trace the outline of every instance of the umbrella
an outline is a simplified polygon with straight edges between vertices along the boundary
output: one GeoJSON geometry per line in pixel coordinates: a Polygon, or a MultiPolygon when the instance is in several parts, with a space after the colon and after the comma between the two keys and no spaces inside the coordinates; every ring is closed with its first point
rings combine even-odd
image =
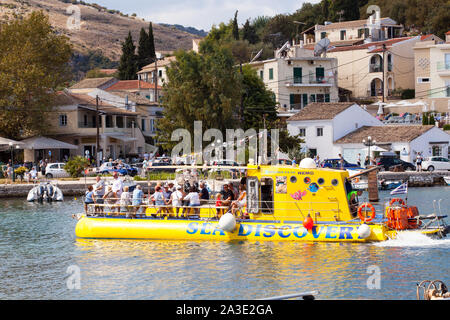
{"type": "Polygon", "coordinates": [[[430,111],[435,111],[435,102],[434,99],[431,103],[430,111]]]}
{"type": "Polygon", "coordinates": [[[17,145],[22,144],[21,142],[5,138],[0,137],[0,145],[11,145],[9,144],[17,145]]]}
{"type": "MultiPolygon", "coordinates": [[[[382,152],[388,151],[387,150],[382,148],[378,146],[371,146],[370,149],[371,152],[377,151],[382,152]]],[[[369,147],[367,147],[361,150],[364,151],[368,153],[369,149],[369,147]]]]}
{"type": "Polygon", "coordinates": [[[379,115],[384,114],[383,105],[385,103],[379,102],[378,103],[378,109],[377,114],[379,115]]]}
{"type": "Polygon", "coordinates": [[[22,143],[20,147],[22,149],[36,150],[47,149],[78,149],[78,147],[74,145],[57,140],[46,137],[38,136],[36,137],[35,137],[23,140],[20,142],[22,143]]]}

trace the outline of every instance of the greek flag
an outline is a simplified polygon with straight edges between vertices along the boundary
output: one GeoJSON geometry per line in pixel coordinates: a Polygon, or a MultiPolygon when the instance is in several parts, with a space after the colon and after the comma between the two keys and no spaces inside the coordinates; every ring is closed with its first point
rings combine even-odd
{"type": "Polygon", "coordinates": [[[408,182],[405,182],[390,192],[390,195],[403,194],[407,194],[408,190],[408,182]]]}

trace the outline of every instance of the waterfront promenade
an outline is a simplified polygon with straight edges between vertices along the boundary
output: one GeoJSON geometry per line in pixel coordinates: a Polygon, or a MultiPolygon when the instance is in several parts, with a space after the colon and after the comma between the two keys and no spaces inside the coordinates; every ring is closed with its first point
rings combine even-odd
{"type": "MultiPolygon", "coordinates": [[[[444,185],[443,176],[450,176],[450,172],[446,171],[422,172],[385,172],[378,172],[378,179],[405,181],[407,180],[410,187],[423,187],[439,185],[444,185]]],[[[64,196],[81,196],[85,194],[88,185],[92,185],[95,184],[95,177],[88,177],[75,180],[62,180],[53,179],[52,182],[56,182],[58,187],[60,188],[64,196]]],[[[20,184],[17,183],[13,184],[0,184],[0,198],[5,198],[26,197],[31,189],[36,186],[31,183],[26,183],[20,184]]],[[[141,185],[144,192],[147,194],[149,181],[136,181],[136,184],[141,185]]],[[[158,181],[153,179],[150,183],[150,187],[155,187],[158,181]]],[[[227,179],[216,183],[216,189],[223,184],[227,179]]],[[[211,187],[215,186],[213,180],[208,180],[208,185],[211,187]]],[[[107,184],[112,178],[110,177],[105,178],[107,184]]],[[[41,182],[44,182],[48,180],[42,179],[41,182]]],[[[164,183],[166,181],[160,181],[164,183]]]]}

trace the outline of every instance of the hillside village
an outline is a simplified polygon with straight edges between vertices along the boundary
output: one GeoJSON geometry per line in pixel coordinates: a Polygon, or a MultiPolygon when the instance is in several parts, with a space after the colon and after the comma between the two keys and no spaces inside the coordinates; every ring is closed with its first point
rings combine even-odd
{"type": "MultiPolygon", "coordinates": [[[[356,162],[358,157],[367,157],[362,138],[383,133],[383,138],[378,139],[380,149],[397,153],[401,159],[413,163],[419,152],[424,156],[439,156],[448,157],[450,138],[450,30],[443,39],[433,34],[403,36],[403,26],[392,18],[373,15],[368,19],[317,24],[300,32],[299,36],[280,45],[268,59],[257,58],[242,64],[252,68],[273,96],[277,116],[291,136],[301,139],[300,150],[303,155],[322,159],[335,158],[341,153],[347,161],[356,162]]],[[[144,66],[136,74],[134,80],[120,80],[115,69],[99,70],[103,77],[84,79],[59,91],[57,101],[46,136],[70,144],[72,148],[40,150],[24,150],[24,161],[36,162],[46,156],[48,151],[53,161],[64,161],[74,156],[101,154],[102,159],[137,159],[170,151],[161,149],[157,137],[159,121],[164,118],[164,95],[169,79],[167,71],[177,58],[172,52],[157,46],[155,62],[144,66]]],[[[199,55],[202,39],[191,39],[191,50],[199,55]]],[[[380,152],[372,151],[372,158],[380,152]]]]}

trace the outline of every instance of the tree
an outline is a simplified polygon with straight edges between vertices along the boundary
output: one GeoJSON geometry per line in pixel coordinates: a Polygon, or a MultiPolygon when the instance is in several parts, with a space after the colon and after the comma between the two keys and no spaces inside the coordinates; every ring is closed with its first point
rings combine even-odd
{"type": "Polygon", "coordinates": [[[217,47],[211,53],[199,54],[192,52],[180,51],[176,53],[176,59],[167,70],[168,81],[164,86],[165,94],[162,103],[164,109],[163,113],[164,117],[158,122],[158,140],[163,143],[167,143],[163,147],[170,148],[177,143],[170,142],[172,132],[176,129],[181,128],[187,129],[193,137],[194,131],[194,121],[202,121],[203,131],[214,127],[224,132],[228,128],[233,128],[236,124],[234,116],[237,107],[240,103],[240,95],[239,76],[234,65],[234,59],[228,48],[217,47]]]}
{"type": "Polygon", "coordinates": [[[258,36],[257,36],[255,28],[251,25],[249,19],[247,19],[245,25],[244,23],[243,32],[243,39],[248,41],[250,44],[254,44],[258,42],[259,40],[258,36]]]}
{"type": "Polygon", "coordinates": [[[4,23],[0,28],[0,136],[17,139],[27,136],[47,133],[49,114],[53,108],[57,95],[57,90],[67,84],[71,77],[69,63],[72,52],[71,46],[67,37],[58,34],[52,27],[46,15],[40,11],[34,11],[28,17],[4,23]]]}
{"type": "Polygon", "coordinates": [[[148,46],[149,46],[148,50],[151,60],[150,58],[150,63],[154,61],[155,61],[156,57],[155,46],[154,41],[154,37],[152,24],[151,21],[149,25],[148,40],[148,46]]]}
{"type": "Polygon", "coordinates": [[[238,12],[238,10],[236,10],[232,26],[233,36],[235,40],[239,40],[239,30],[237,18],[238,12]]]}
{"type": "Polygon", "coordinates": [[[144,28],[141,28],[139,40],[138,52],[137,57],[138,70],[140,70],[145,66],[151,63],[150,61],[151,59],[149,49],[149,38],[147,33],[144,28]]]}
{"type": "Polygon", "coordinates": [[[138,68],[137,61],[137,57],[135,53],[136,48],[133,42],[131,32],[129,32],[128,36],[125,41],[122,45],[122,55],[120,59],[120,62],[118,70],[119,74],[119,80],[135,80],[137,76],[138,68]]]}

